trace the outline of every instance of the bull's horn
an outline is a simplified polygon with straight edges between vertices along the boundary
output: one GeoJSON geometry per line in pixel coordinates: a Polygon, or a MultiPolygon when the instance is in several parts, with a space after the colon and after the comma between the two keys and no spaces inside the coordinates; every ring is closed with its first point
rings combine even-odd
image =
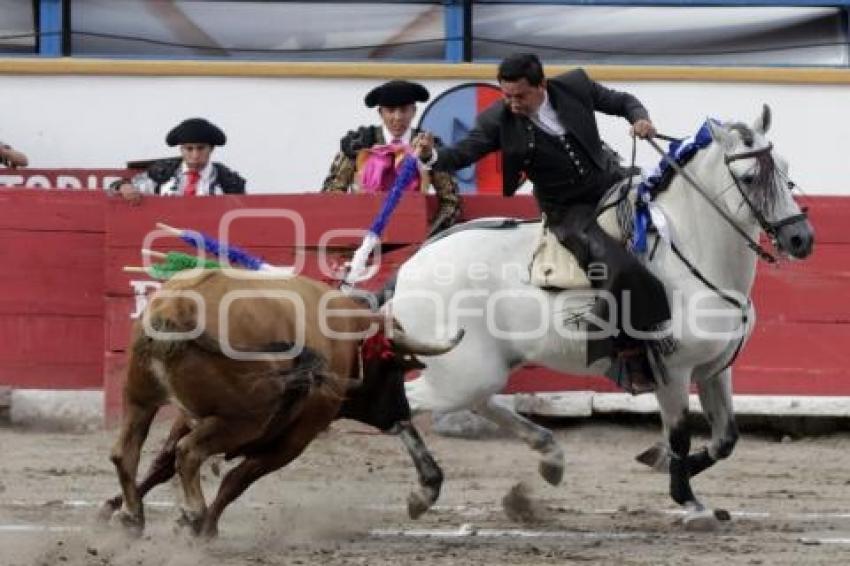
{"type": "Polygon", "coordinates": [[[392,339],[396,349],[404,353],[422,356],[437,356],[448,352],[454,348],[462,339],[465,331],[460,328],[454,337],[446,341],[425,343],[408,335],[401,329],[394,329],[392,339]]]}

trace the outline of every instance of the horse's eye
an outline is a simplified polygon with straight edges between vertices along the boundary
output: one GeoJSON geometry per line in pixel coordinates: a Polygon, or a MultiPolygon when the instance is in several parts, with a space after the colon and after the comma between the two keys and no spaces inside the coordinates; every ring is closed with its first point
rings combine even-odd
{"type": "Polygon", "coordinates": [[[745,184],[749,185],[753,183],[755,179],[755,176],[751,174],[746,174],[748,175],[744,175],[741,177],[741,181],[745,184]]]}

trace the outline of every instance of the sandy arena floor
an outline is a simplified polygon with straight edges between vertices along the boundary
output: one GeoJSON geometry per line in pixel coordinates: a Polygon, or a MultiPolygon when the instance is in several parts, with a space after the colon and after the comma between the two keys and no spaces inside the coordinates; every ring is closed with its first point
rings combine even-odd
{"type": "MultiPolygon", "coordinates": [[[[356,424],[337,423],[293,465],[261,480],[223,515],[220,539],[204,545],[173,531],[175,489],[168,483],[148,495],[147,532],[141,539],[129,539],[115,526],[100,528],[94,519],[97,504],[117,490],[117,480],[107,457],[114,432],[81,435],[22,432],[0,427],[0,565],[139,566],[358,564],[372,566],[434,565],[631,564],[850,564],[850,435],[841,434],[781,443],[766,437],[744,436],[732,457],[694,481],[695,490],[706,503],[732,511],[733,520],[714,533],[684,532],[667,491],[667,477],[652,472],[633,461],[634,454],[657,440],[654,426],[583,422],[562,427],[556,433],[568,455],[565,482],[554,489],[536,475],[537,460],[530,450],[514,439],[464,440],[425,435],[448,477],[438,507],[416,522],[407,519],[404,501],[416,478],[399,439],[364,433],[356,424]],[[526,522],[508,519],[501,499],[520,482],[531,495],[526,522]]],[[[159,426],[148,443],[143,468],[166,431],[159,426]]],[[[206,493],[209,500],[217,480],[206,465],[206,493]]]]}

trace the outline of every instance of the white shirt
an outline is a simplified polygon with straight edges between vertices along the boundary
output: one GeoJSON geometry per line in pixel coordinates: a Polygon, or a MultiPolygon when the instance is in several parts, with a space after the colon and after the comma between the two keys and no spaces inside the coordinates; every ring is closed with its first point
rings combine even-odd
{"type": "MultiPolygon", "coordinates": [[[[386,126],[382,124],[382,128],[385,141],[386,144],[391,144],[394,139],[397,139],[390,132],[386,126]]],[[[410,145],[412,137],[412,128],[408,128],[406,132],[399,138],[404,144],[410,145]]]]}
{"type": "MultiPolygon", "coordinates": [[[[183,196],[185,188],[189,181],[189,177],[187,173],[189,169],[185,162],[182,162],[179,171],[175,177],[162,185],[160,191],[160,195],[165,196],[183,196]]],[[[215,179],[215,172],[211,160],[204,168],[200,170],[200,177],[196,186],[196,196],[206,196],[211,194],[211,187],[215,179]]]]}
{"type": "Polygon", "coordinates": [[[549,100],[548,92],[544,91],[544,99],[536,114],[529,116],[532,122],[544,131],[552,135],[559,136],[565,135],[566,131],[564,127],[559,121],[555,110],[549,100]]]}

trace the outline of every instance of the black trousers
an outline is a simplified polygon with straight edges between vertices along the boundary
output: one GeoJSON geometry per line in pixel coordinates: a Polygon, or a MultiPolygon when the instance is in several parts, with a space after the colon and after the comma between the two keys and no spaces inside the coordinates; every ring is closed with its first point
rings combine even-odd
{"type": "Polygon", "coordinates": [[[610,323],[616,323],[619,335],[606,340],[591,340],[588,345],[588,364],[600,358],[610,356],[618,349],[633,345],[636,339],[628,334],[628,330],[648,331],[655,330],[672,316],[663,284],[618,242],[602,230],[595,220],[595,204],[573,204],[566,207],[540,204],[545,215],[548,228],[564,246],[574,254],[582,268],[587,271],[593,288],[610,294],[617,307],[616,320],[612,320],[608,300],[597,300],[592,313],[610,323]],[[629,318],[624,320],[624,307],[628,308],[629,318]]]}

